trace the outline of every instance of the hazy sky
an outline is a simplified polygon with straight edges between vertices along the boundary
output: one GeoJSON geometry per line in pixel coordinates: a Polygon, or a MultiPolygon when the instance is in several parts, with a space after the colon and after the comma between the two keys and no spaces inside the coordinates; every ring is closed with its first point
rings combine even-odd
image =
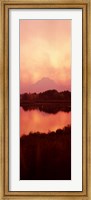
{"type": "Polygon", "coordinates": [[[58,88],[60,88],[60,92],[62,90],[70,90],[71,84],[71,20],[20,20],[20,87],[21,93],[26,92],[30,92],[31,90],[31,84],[33,84],[40,80],[44,77],[47,77],[55,81],[56,84],[58,84],[58,88]]]}

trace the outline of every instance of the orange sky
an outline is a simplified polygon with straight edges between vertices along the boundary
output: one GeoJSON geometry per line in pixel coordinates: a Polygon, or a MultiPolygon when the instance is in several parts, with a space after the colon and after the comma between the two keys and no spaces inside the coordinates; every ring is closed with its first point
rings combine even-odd
{"type": "Polygon", "coordinates": [[[71,84],[71,20],[20,20],[20,91],[21,93],[26,92],[31,92],[31,84],[33,84],[40,80],[44,77],[47,77],[55,81],[55,82],[58,86],[58,90],[62,91],[63,90],[70,90],[71,84]]]}

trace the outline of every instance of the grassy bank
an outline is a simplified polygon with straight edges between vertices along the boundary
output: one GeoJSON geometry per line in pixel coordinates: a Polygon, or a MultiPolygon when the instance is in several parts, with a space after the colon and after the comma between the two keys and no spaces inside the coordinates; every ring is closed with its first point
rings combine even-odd
{"type": "Polygon", "coordinates": [[[55,132],[49,132],[48,134],[36,132],[37,133],[31,133],[27,136],[22,136],[20,139],[20,179],[25,180],[70,180],[71,178],[71,127],[66,127],[62,130],[60,129],[55,132]]]}

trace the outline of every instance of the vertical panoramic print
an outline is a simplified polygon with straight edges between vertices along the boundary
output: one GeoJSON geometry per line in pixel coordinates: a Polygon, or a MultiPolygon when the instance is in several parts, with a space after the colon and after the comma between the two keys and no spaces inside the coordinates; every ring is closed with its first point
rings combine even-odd
{"type": "Polygon", "coordinates": [[[20,20],[20,179],[23,180],[71,180],[71,20],[20,20]]]}

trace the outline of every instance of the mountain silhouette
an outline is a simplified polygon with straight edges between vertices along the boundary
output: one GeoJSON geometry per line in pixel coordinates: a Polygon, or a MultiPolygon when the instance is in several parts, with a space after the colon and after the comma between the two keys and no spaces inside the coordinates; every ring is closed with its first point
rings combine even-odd
{"type": "Polygon", "coordinates": [[[47,77],[43,77],[43,78],[30,86],[30,93],[36,92],[37,93],[42,92],[48,90],[49,90],[52,89],[50,90],[54,89],[58,90],[59,86],[55,83],[55,81],[47,77]]]}

